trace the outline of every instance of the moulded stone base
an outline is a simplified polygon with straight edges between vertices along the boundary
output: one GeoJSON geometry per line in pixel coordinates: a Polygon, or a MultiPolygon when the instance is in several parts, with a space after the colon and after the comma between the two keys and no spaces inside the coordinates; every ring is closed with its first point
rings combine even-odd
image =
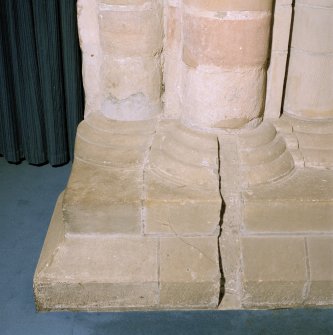
{"type": "Polygon", "coordinates": [[[216,136],[203,134],[185,128],[176,121],[161,121],[157,126],[154,120],[128,122],[109,120],[99,114],[92,114],[80,125],[77,135],[75,158],[70,178],[64,194],[60,196],[53,216],[34,278],[34,290],[37,308],[41,310],[80,310],[89,311],[218,308],[221,284],[218,241],[221,203],[218,180],[218,146],[216,136]]]}
{"type": "Polygon", "coordinates": [[[278,308],[308,306],[333,306],[333,300],[333,176],[330,164],[326,165],[326,169],[307,167],[307,157],[295,155],[294,148],[302,152],[306,145],[310,145],[317,152],[330,141],[329,134],[329,123],[323,124],[293,120],[293,128],[285,118],[278,121],[275,129],[268,121],[257,129],[241,135],[224,135],[219,137],[221,162],[225,162],[221,171],[221,191],[226,204],[220,241],[223,271],[225,278],[225,296],[220,307],[225,309],[236,308],[278,308]],[[280,158],[289,153],[287,170],[280,158]],[[314,142],[305,142],[305,138],[312,135],[314,142]],[[323,143],[319,146],[315,141],[319,137],[323,143]],[[279,168],[272,170],[272,164],[279,168]]]}

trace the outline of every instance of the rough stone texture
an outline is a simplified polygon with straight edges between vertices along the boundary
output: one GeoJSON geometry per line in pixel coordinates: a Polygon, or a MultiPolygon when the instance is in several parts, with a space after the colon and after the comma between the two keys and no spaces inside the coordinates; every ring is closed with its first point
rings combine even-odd
{"type": "Polygon", "coordinates": [[[165,307],[172,308],[178,307],[181,308],[216,308],[219,302],[220,283],[219,258],[217,240],[215,237],[194,237],[190,238],[177,237],[173,238],[161,238],[160,243],[160,304],[165,307]]]}
{"type": "Polygon", "coordinates": [[[163,54],[164,58],[164,76],[163,78],[165,90],[163,98],[164,106],[163,117],[170,119],[179,119],[181,114],[181,108],[182,82],[183,78],[182,74],[183,64],[181,59],[182,51],[182,10],[179,3],[171,3],[165,6],[165,31],[164,50],[163,54]]]}
{"type": "Polygon", "coordinates": [[[209,11],[199,11],[196,7],[185,6],[183,16],[183,50],[182,59],[184,63],[183,82],[182,112],[181,121],[188,126],[208,130],[212,128],[241,128],[250,122],[262,116],[266,73],[265,66],[268,54],[268,50],[271,15],[270,11],[237,11],[237,3],[234,9],[224,12],[213,10],[208,5],[209,11]]]}
{"type": "Polygon", "coordinates": [[[332,292],[332,270],[333,260],[331,246],[333,223],[333,177],[330,164],[324,165],[323,158],[328,156],[330,149],[332,126],[329,121],[305,121],[284,117],[272,124],[266,120],[259,128],[237,135],[219,135],[221,167],[221,191],[225,204],[220,242],[223,274],[225,279],[225,295],[219,308],[225,309],[244,308],[273,308],[299,306],[329,306],[333,305],[332,292]],[[271,162],[279,161],[284,152],[289,154],[293,163],[291,169],[284,170],[282,162],[275,165],[280,169],[273,170],[271,162]],[[306,147],[311,147],[318,157],[317,164],[309,167],[309,161],[303,153],[306,147]],[[322,165],[317,165],[321,158],[322,165]],[[327,150],[325,156],[322,150],[327,150]]]}
{"type": "Polygon", "coordinates": [[[242,237],[241,239],[243,258],[243,294],[242,305],[245,307],[254,307],[285,306],[300,305],[303,301],[303,292],[307,280],[306,257],[304,238],[298,237],[242,237]]]}
{"type": "Polygon", "coordinates": [[[163,121],[160,125],[152,144],[149,160],[145,174],[145,234],[151,234],[168,233],[174,235],[190,234],[209,235],[218,236],[221,205],[221,199],[219,191],[218,174],[217,138],[213,135],[202,134],[186,128],[173,121],[163,121]]]}
{"type": "Polygon", "coordinates": [[[201,10],[218,11],[268,11],[272,9],[272,5],[273,1],[271,0],[253,0],[249,1],[237,0],[184,0],[184,4],[193,6],[201,10]]]}
{"type": "Polygon", "coordinates": [[[333,305],[333,240],[332,236],[315,236],[307,238],[307,243],[309,258],[310,274],[311,284],[309,288],[309,294],[307,299],[307,303],[315,305],[333,305]]]}
{"type": "Polygon", "coordinates": [[[85,115],[87,115],[91,112],[95,112],[100,110],[102,101],[101,82],[99,76],[102,56],[99,37],[98,14],[98,9],[97,0],[78,0],[77,3],[78,29],[80,42],[80,46],[82,51],[82,75],[85,94],[85,115]]]}
{"type": "Polygon", "coordinates": [[[158,126],[154,120],[125,122],[108,119],[101,114],[92,113],[79,125],[72,172],[64,194],[59,199],[34,278],[34,292],[38,310],[86,310],[90,311],[160,309],[189,309],[216,308],[219,302],[221,286],[221,273],[219,259],[218,236],[220,232],[220,218],[221,202],[218,179],[218,143],[215,135],[202,134],[185,128],[177,121],[161,121],[158,126]]]}
{"type": "Polygon", "coordinates": [[[332,0],[297,0],[291,50],[288,50],[292,0],[165,0],[78,0],[79,35],[83,54],[83,71],[86,94],[86,119],[78,128],[73,169],[66,190],[59,198],[34,278],[34,290],[37,307],[41,310],[95,310],[194,309],[217,308],[222,295],[221,309],[240,308],[275,308],[295,306],[333,306],[332,226],[333,210],[332,88],[332,0]],[[287,59],[290,55],[284,105],[282,105],[287,59]],[[271,15],[274,11],[272,38],[270,42],[271,15]],[[278,120],[282,106],[287,115],[278,120]],[[266,92],[266,70],[268,66],[268,79],[266,92]],[[266,120],[256,128],[264,115],[266,120]]]}
{"type": "Polygon", "coordinates": [[[183,95],[183,105],[182,122],[191,127],[203,128],[207,130],[211,128],[239,128],[245,125],[250,121],[258,116],[258,111],[261,111],[263,106],[262,101],[257,99],[258,95],[261,95],[264,90],[265,82],[265,74],[263,69],[257,68],[254,70],[245,70],[225,71],[220,69],[213,71],[204,68],[195,70],[187,67],[185,69],[183,95]]]}
{"type": "Polygon", "coordinates": [[[99,4],[99,33],[101,48],[103,53],[100,71],[103,101],[101,107],[104,114],[113,119],[124,120],[128,121],[150,119],[159,114],[161,110],[161,88],[162,84],[160,55],[163,41],[163,24],[162,5],[160,1],[149,1],[111,2],[99,4]]]}
{"type": "Polygon", "coordinates": [[[264,13],[261,15],[251,17],[250,14],[245,17],[237,13],[230,13],[230,17],[226,14],[220,17],[215,14],[207,17],[194,15],[190,12],[186,12],[183,18],[184,22],[184,36],[183,59],[184,63],[191,67],[196,67],[204,65],[212,65],[229,69],[243,67],[260,66],[266,62],[269,39],[270,14],[264,13]]]}
{"type": "Polygon", "coordinates": [[[127,122],[108,120],[104,117],[94,113],[83,122],[79,127],[77,135],[75,158],[71,175],[64,195],[63,212],[66,231],[78,233],[107,233],[138,234],[142,231],[141,214],[141,201],[143,189],[143,173],[145,156],[148,151],[155,129],[155,121],[145,121],[127,122]]]}

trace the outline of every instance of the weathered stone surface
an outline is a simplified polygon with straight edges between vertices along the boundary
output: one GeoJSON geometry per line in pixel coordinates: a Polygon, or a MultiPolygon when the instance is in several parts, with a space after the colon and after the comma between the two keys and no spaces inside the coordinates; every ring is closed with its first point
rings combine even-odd
{"type": "Polygon", "coordinates": [[[160,300],[161,306],[177,308],[216,308],[219,302],[220,282],[219,259],[217,241],[216,237],[208,237],[190,238],[177,237],[173,238],[164,238],[160,239],[160,287],[161,293],[160,300]]]}
{"type": "Polygon", "coordinates": [[[37,307],[41,310],[101,310],[124,309],[151,308],[158,304],[158,274],[157,241],[153,239],[141,238],[134,239],[118,238],[95,237],[67,238],[63,244],[59,245],[57,250],[44,268],[39,269],[34,278],[34,290],[37,307]]]}
{"type": "Polygon", "coordinates": [[[166,118],[175,119],[179,119],[181,114],[181,104],[182,72],[183,64],[181,59],[182,53],[182,23],[181,25],[182,9],[178,6],[167,5],[165,9],[165,23],[166,27],[164,43],[164,59],[163,78],[165,90],[163,98],[164,106],[163,116],[166,118]]]}
{"type": "Polygon", "coordinates": [[[183,234],[218,235],[219,230],[221,203],[218,180],[218,148],[216,136],[201,133],[190,130],[173,121],[163,121],[160,125],[152,144],[149,160],[145,174],[145,199],[144,203],[145,219],[145,234],[160,234],[165,233],[174,235],[183,234]]]}
{"type": "Polygon", "coordinates": [[[101,64],[101,52],[99,36],[98,13],[97,3],[93,0],[77,0],[77,7],[78,29],[81,50],[82,52],[82,76],[85,93],[85,116],[92,112],[100,110],[102,100],[102,96],[99,73],[101,64]]]}
{"type": "Polygon", "coordinates": [[[223,13],[220,17],[216,15],[208,17],[193,15],[185,12],[183,33],[184,37],[183,60],[187,65],[194,68],[204,65],[212,65],[225,68],[236,68],[254,66],[263,66],[267,58],[271,15],[266,13],[259,16],[249,14],[245,17],[240,14],[232,14],[228,15],[223,13]]]}
{"type": "Polygon", "coordinates": [[[148,101],[154,101],[159,100],[161,93],[161,66],[159,57],[135,57],[117,58],[110,56],[104,56],[101,71],[101,76],[103,83],[104,95],[106,99],[111,97],[115,100],[124,100],[134,95],[141,94],[146,97],[148,101]]]}
{"type": "Polygon", "coordinates": [[[248,186],[261,184],[278,180],[286,176],[292,172],[295,166],[293,157],[288,150],[284,139],[278,135],[274,127],[269,121],[266,121],[257,128],[240,135],[238,139],[239,145],[239,153],[241,168],[243,179],[243,184],[248,186]]]}
{"type": "Polygon", "coordinates": [[[162,14],[161,7],[157,5],[146,8],[140,9],[140,6],[126,10],[117,10],[117,8],[112,9],[100,10],[99,21],[101,46],[103,51],[107,54],[120,57],[147,56],[152,56],[160,52],[162,47],[163,25],[162,14]]]}
{"type": "Polygon", "coordinates": [[[125,122],[109,120],[102,116],[95,113],[79,125],[75,151],[75,159],[64,197],[63,212],[67,232],[85,234],[89,233],[136,234],[141,233],[142,227],[141,213],[142,203],[144,161],[155,129],[154,121],[125,122]]]}
{"type": "Polygon", "coordinates": [[[318,236],[316,237],[309,237],[307,240],[308,251],[309,255],[310,279],[311,283],[309,289],[309,295],[307,299],[307,304],[320,305],[333,305],[333,240],[332,236],[318,236]]]}
{"type": "Polygon", "coordinates": [[[298,237],[242,237],[241,240],[243,256],[243,287],[244,293],[242,303],[244,307],[257,307],[264,306],[279,307],[297,305],[303,303],[303,291],[305,287],[307,279],[305,245],[304,238],[298,237]]]}
{"type": "Polygon", "coordinates": [[[287,179],[275,184],[262,185],[258,187],[254,187],[243,193],[244,205],[244,230],[248,232],[266,233],[275,232],[292,233],[331,232],[333,229],[333,180],[332,173],[328,171],[321,171],[305,169],[303,170],[298,170],[291,176],[287,179]]]}
{"type": "Polygon", "coordinates": [[[197,7],[197,8],[202,10],[217,11],[268,11],[272,9],[272,0],[253,0],[249,1],[237,0],[184,0],[185,5],[197,7]]]}
{"type": "Polygon", "coordinates": [[[195,127],[203,129],[220,128],[240,128],[250,121],[260,116],[263,110],[263,95],[265,84],[265,72],[262,68],[248,69],[240,69],[233,71],[225,71],[222,69],[213,69],[205,68],[195,69],[187,67],[185,69],[183,85],[183,110],[181,118],[183,123],[191,127],[195,127]]]}

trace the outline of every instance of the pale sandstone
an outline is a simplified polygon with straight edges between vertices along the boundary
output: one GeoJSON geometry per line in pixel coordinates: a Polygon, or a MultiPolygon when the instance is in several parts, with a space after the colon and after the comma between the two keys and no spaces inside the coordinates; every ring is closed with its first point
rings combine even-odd
{"type": "Polygon", "coordinates": [[[181,235],[185,234],[218,235],[219,231],[221,200],[218,184],[218,149],[216,136],[201,133],[187,129],[174,121],[162,121],[153,140],[147,166],[145,170],[145,199],[144,203],[145,223],[144,229],[146,234],[164,234],[181,235]]]}
{"type": "Polygon", "coordinates": [[[287,60],[291,28],[292,8],[290,0],[286,1],[282,0],[283,1],[276,1],[274,9],[273,27],[272,30],[271,53],[268,65],[267,82],[265,111],[264,118],[276,119],[279,118],[282,112],[282,102],[286,72],[287,60]]]}
{"type": "Polygon", "coordinates": [[[142,171],[138,170],[129,171],[109,168],[85,163],[85,162],[76,161],[73,166],[72,173],[65,191],[63,207],[63,214],[67,232],[71,232],[83,234],[90,233],[129,234],[140,233],[141,229],[141,205],[140,198],[143,185],[142,176],[142,171]],[[127,185],[131,185],[130,189],[127,185]]]}
{"type": "Polygon", "coordinates": [[[235,68],[264,65],[267,58],[271,17],[268,13],[262,17],[251,17],[244,19],[220,18],[216,17],[212,18],[202,17],[196,16],[186,13],[183,18],[184,24],[183,32],[184,36],[183,60],[189,67],[197,67],[201,65],[213,65],[225,68],[235,68]]]}
{"type": "Polygon", "coordinates": [[[292,6],[289,0],[289,4],[282,4],[276,3],[274,10],[274,16],[271,47],[272,51],[288,51],[288,46],[290,38],[290,29],[292,14],[292,6]]]}
{"type": "Polygon", "coordinates": [[[184,4],[190,6],[194,6],[202,10],[217,11],[268,11],[272,9],[272,5],[273,1],[271,0],[250,0],[245,1],[241,0],[184,0],[184,4]]]}
{"type": "Polygon", "coordinates": [[[103,4],[116,5],[142,5],[148,2],[152,2],[149,0],[99,0],[99,2],[103,4]]]}
{"type": "Polygon", "coordinates": [[[329,55],[325,56],[319,56],[294,50],[291,54],[286,88],[286,92],[284,110],[290,115],[305,119],[319,119],[332,118],[333,114],[333,97],[331,88],[333,87],[333,57],[329,55]],[[304,71],[305,67],[308,70],[304,71]]]}
{"type": "Polygon", "coordinates": [[[305,5],[315,7],[331,8],[333,7],[333,3],[332,0],[298,0],[297,3],[299,5],[305,5]]]}
{"type": "Polygon", "coordinates": [[[278,119],[282,112],[282,101],[284,86],[286,70],[287,58],[287,52],[276,52],[272,51],[267,75],[267,84],[266,97],[264,119],[278,119]]]}
{"type": "Polygon", "coordinates": [[[219,301],[220,279],[218,247],[216,237],[208,237],[190,238],[176,237],[174,238],[164,238],[160,239],[160,288],[161,292],[160,301],[161,306],[181,308],[187,307],[198,308],[216,308],[219,301]]]}
{"type": "Polygon", "coordinates": [[[298,6],[296,2],[295,19],[296,24],[294,26],[292,37],[292,47],[301,50],[314,53],[333,53],[333,27],[332,23],[333,19],[333,11],[326,8],[317,7],[317,3],[313,1],[312,4],[316,5],[316,7],[302,6],[298,6]]]}
{"type": "Polygon", "coordinates": [[[102,97],[100,87],[101,87],[100,82],[99,71],[101,63],[101,52],[99,36],[99,31],[97,10],[97,3],[93,0],[79,0],[77,3],[77,7],[78,29],[80,45],[82,52],[82,76],[85,93],[85,115],[87,115],[91,112],[100,110],[102,97]]]}
{"type": "Polygon", "coordinates": [[[149,56],[153,56],[161,52],[162,44],[163,29],[161,8],[160,7],[144,10],[121,11],[113,10],[101,10],[99,17],[100,36],[102,49],[105,53],[118,57],[149,56]]]}
{"type": "Polygon", "coordinates": [[[182,47],[181,34],[182,36],[181,17],[182,13],[181,8],[170,5],[166,7],[165,12],[166,17],[165,21],[166,28],[164,44],[164,59],[163,78],[165,91],[163,97],[164,105],[163,116],[166,118],[179,119],[181,112],[181,98],[182,76],[182,68],[183,66],[181,58],[182,51],[182,47]]]}
{"type": "Polygon", "coordinates": [[[265,70],[261,68],[238,69],[233,71],[230,71],[217,68],[208,68],[202,67],[195,69],[187,67],[184,69],[183,96],[183,109],[181,118],[183,123],[191,127],[204,128],[204,129],[215,128],[223,128],[227,122],[228,128],[237,128],[242,126],[261,115],[263,110],[263,94],[265,86],[265,70]]]}
{"type": "Polygon", "coordinates": [[[311,283],[309,293],[307,300],[307,303],[311,304],[326,305],[333,305],[333,238],[330,236],[319,236],[317,237],[311,237],[307,239],[307,243],[309,256],[310,276],[311,283]]]}
{"type": "Polygon", "coordinates": [[[39,310],[84,310],[88,311],[122,309],[152,308],[158,304],[159,291],[158,286],[157,240],[153,239],[97,238],[89,237],[85,238],[67,238],[65,242],[59,246],[52,259],[50,259],[48,265],[42,269],[34,276],[34,291],[37,306],[39,310]]]}
{"type": "Polygon", "coordinates": [[[101,68],[101,77],[103,85],[103,94],[106,99],[110,96],[114,99],[121,100],[126,99],[135,94],[141,94],[146,97],[147,97],[148,101],[154,101],[159,99],[161,95],[161,77],[162,77],[160,60],[159,57],[135,57],[117,58],[110,56],[104,56],[101,68]]]}
{"type": "Polygon", "coordinates": [[[244,307],[248,307],[273,306],[277,307],[297,305],[303,303],[303,292],[307,279],[305,245],[304,238],[296,237],[242,237],[241,241],[243,253],[243,289],[244,293],[242,303],[244,307]]]}

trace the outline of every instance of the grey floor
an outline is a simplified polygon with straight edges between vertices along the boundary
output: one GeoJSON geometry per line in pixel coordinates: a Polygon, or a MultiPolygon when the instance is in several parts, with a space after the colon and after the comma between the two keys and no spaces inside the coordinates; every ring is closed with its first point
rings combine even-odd
{"type": "Polygon", "coordinates": [[[70,170],[70,165],[54,168],[47,165],[36,167],[24,162],[18,165],[9,164],[0,156],[0,335],[7,335],[55,335],[149,334],[248,334],[309,334],[314,335],[333,334],[333,309],[306,309],[263,311],[212,311],[180,312],[144,312],[122,313],[39,313],[35,312],[32,290],[32,278],[57,196],[64,189],[70,170]]]}

